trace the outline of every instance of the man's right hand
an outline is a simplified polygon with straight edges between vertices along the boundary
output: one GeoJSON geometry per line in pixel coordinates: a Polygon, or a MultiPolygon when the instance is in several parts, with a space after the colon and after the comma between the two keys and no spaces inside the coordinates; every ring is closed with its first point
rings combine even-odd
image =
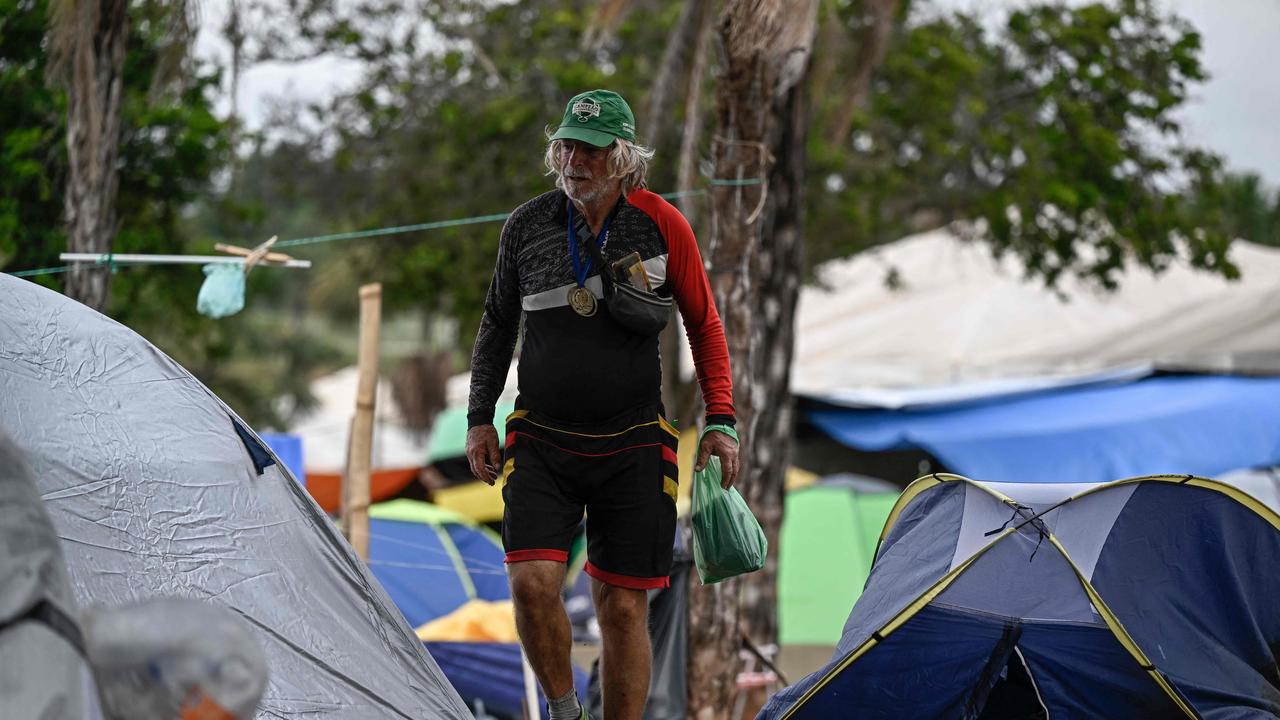
{"type": "Polygon", "coordinates": [[[502,461],[496,428],[491,424],[474,426],[468,430],[466,442],[466,455],[472,472],[475,478],[493,486],[497,478],[502,461]]]}

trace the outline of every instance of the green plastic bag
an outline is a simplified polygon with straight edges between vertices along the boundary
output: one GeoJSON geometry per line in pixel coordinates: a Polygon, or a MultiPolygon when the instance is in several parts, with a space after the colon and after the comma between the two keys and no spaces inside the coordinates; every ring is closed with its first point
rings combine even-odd
{"type": "Polygon", "coordinates": [[[713,455],[703,470],[695,472],[692,503],[693,549],[695,564],[703,584],[713,584],[734,576],[756,571],[764,566],[767,554],[767,541],[761,527],[744,500],[734,487],[725,491],[721,486],[721,468],[719,458],[713,455]]]}

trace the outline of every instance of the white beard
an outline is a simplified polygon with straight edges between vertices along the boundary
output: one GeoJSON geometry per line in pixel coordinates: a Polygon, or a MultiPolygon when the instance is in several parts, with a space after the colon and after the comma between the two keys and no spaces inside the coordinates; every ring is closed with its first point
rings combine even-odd
{"type": "Polygon", "coordinates": [[[571,183],[569,178],[565,177],[562,182],[562,186],[567,196],[572,200],[583,205],[589,205],[599,201],[615,191],[620,191],[620,183],[611,179],[593,178],[577,178],[576,183],[571,183]]]}

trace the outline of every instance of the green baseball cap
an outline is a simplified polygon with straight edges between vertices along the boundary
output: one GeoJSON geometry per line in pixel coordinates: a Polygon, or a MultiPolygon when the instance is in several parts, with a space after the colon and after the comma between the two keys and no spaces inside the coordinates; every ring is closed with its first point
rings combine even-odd
{"type": "Polygon", "coordinates": [[[585,92],[575,96],[568,103],[560,126],[552,136],[552,140],[570,139],[584,142],[597,147],[606,147],[619,138],[635,143],[635,120],[631,108],[619,94],[606,90],[598,89],[585,92]]]}

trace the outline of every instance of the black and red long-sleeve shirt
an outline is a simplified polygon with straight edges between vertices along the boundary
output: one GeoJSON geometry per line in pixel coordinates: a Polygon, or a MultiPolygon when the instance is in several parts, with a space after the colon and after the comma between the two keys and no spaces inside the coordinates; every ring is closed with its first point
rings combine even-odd
{"type": "MultiPolygon", "coordinates": [[[[586,284],[602,307],[591,317],[578,316],[567,304],[569,289],[576,287],[567,238],[567,196],[560,189],[542,195],[515,209],[502,230],[494,275],[488,292],[472,359],[468,426],[492,423],[496,401],[502,390],[523,320],[523,339],[518,368],[520,404],[551,417],[580,423],[605,420],[647,404],[661,402],[661,362],[657,337],[642,337],[612,320],[605,308],[598,268],[593,267],[586,284]]],[[[732,424],[734,416],[729,356],[722,326],[691,227],[677,209],[653,192],[637,189],[620,202],[611,221],[601,251],[606,264],[638,251],[653,287],[673,295],[685,324],[709,422],[732,424]]],[[[596,242],[580,213],[575,213],[579,251],[584,264],[590,259],[587,242],[596,242]]]]}

